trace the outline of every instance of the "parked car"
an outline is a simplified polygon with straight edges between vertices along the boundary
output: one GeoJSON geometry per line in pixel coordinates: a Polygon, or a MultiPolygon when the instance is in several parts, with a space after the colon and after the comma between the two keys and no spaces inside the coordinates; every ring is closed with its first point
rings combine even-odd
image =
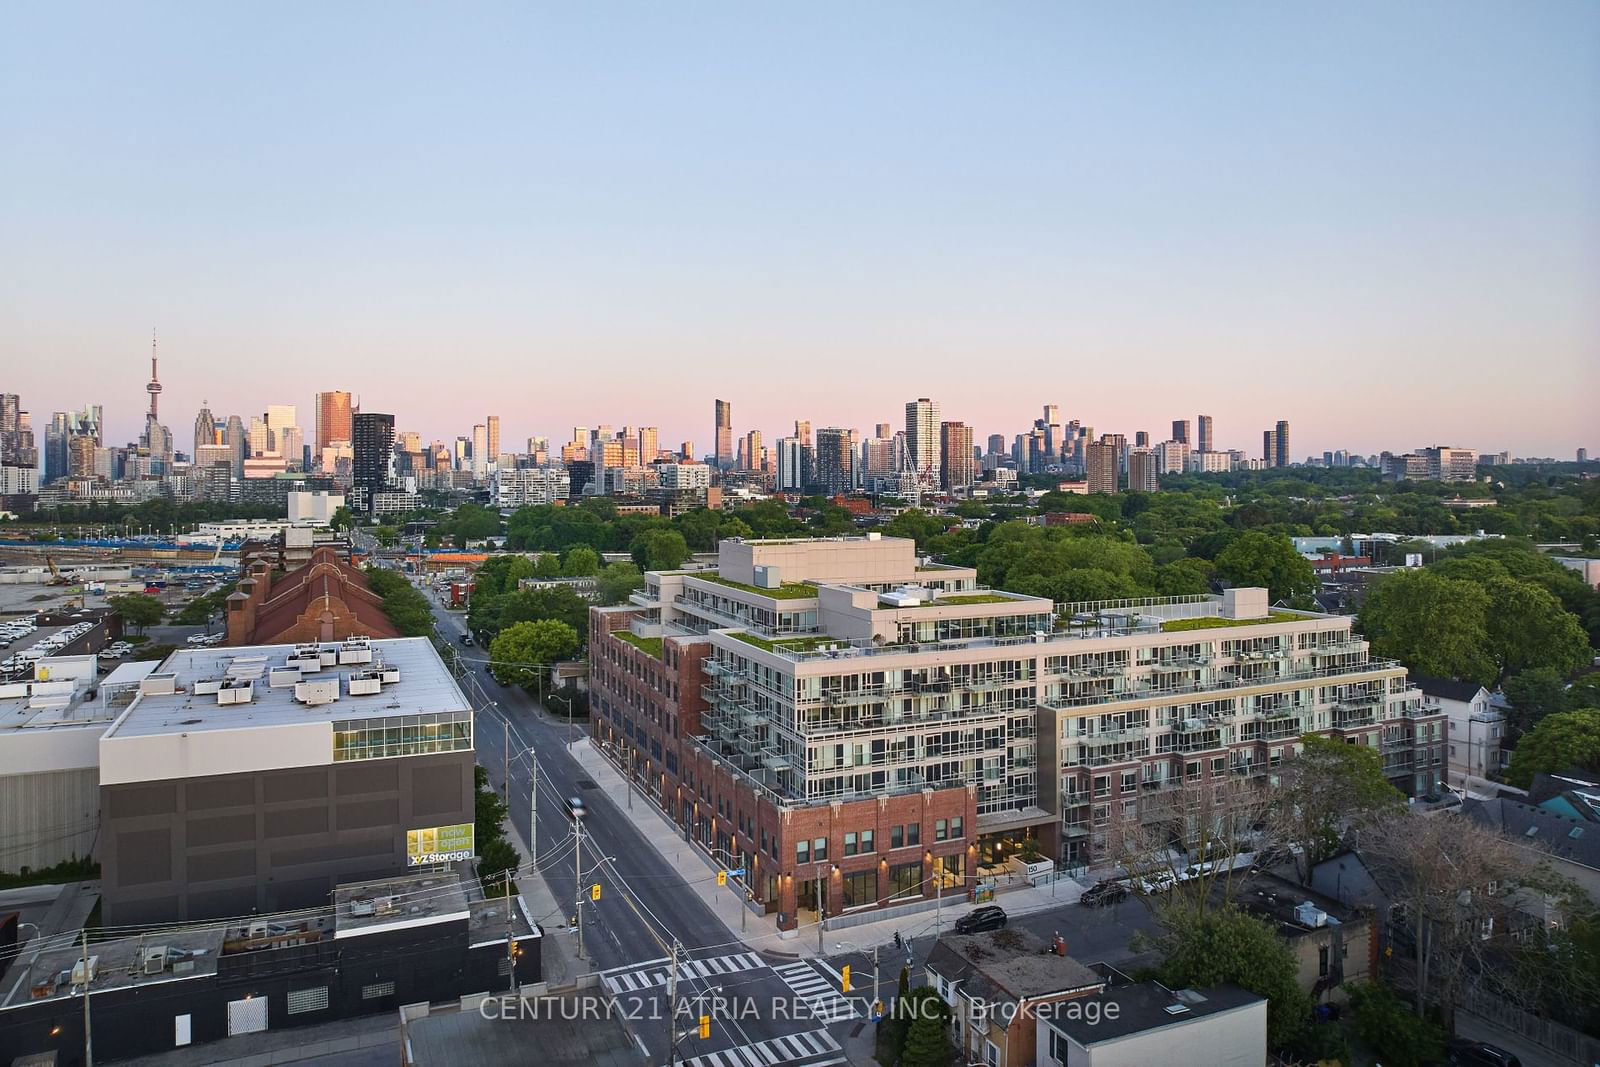
{"type": "Polygon", "coordinates": [[[474,643],[470,634],[462,634],[459,638],[459,644],[464,647],[472,647],[474,643]]]}
{"type": "Polygon", "coordinates": [[[1005,911],[999,906],[992,905],[978,908],[957,920],[953,927],[958,934],[968,934],[1003,929],[1008,921],[1005,911]]]}
{"type": "Polygon", "coordinates": [[[1079,904],[1094,907],[1114,904],[1130,896],[1130,889],[1126,883],[1119,881],[1102,881],[1086,890],[1079,899],[1079,904]]]}
{"type": "Polygon", "coordinates": [[[1457,1039],[1449,1042],[1447,1047],[1446,1062],[1452,1067],[1521,1067],[1521,1062],[1517,1056],[1497,1046],[1479,1041],[1457,1039]]]}

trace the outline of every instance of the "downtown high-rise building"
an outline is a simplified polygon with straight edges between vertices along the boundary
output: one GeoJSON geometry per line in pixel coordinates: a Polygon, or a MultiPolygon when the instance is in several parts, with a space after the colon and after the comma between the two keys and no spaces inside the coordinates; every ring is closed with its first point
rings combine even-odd
{"type": "Polygon", "coordinates": [[[797,491],[803,488],[802,477],[802,444],[797,436],[780,438],[776,443],[776,488],[780,491],[797,491]]]}
{"type": "Polygon", "coordinates": [[[236,414],[228,416],[223,431],[223,443],[229,450],[228,454],[233,465],[233,477],[242,479],[245,460],[249,446],[249,437],[242,417],[236,414]]]}
{"type": "Polygon", "coordinates": [[[972,444],[972,428],[959,421],[951,422],[942,422],[940,427],[942,487],[947,491],[971,486],[977,479],[977,470],[972,444]]]}
{"type": "Polygon", "coordinates": [[[658,436],[659,432],[658,427],[652,426],[644,426],[638,430],[638,442],[640,461],[646,465],[656,460],[659,450],[658,436]]]}
{"type": "Polygon", "coordinates": [[[500,417],[496,415],[487,415],[486,420],[486,437],[487,453],[484,461],[491,466],[498,464],[499,460],[501,443],[500,428],[500,417]]]}
{"type": "Polygon", "coordinates": [[[764,451],[761,431],[757,429],[750,429],[742,439],[741,450],[742,470],[753,472],[762,470],[764,465],[764,451]]]}
{"type": "Polygon", "coordinates": [[[1278,453],[1277,435],[1275,430],[1269,429],[1263,431],[1262,442],[1262,462],[1264,466],[1269,467],[1275,466],[1278,453]]]}
{"type": "Polygon", "coordinates": [[[1155,493],[1159,487],[1159,468],[1161,460],[1156,452],[1147,448],[1134,448],[1128,455],[1128,491],[1133,492],[1155,493]]]}
{"type": "Polygon", "coordinates": [[[851,432],[846,429],[832,427],[817,429],[816,434],[816,454],[814,484],[819,491],[830,495],[850,492],[854,485],[855,467],[854,446],[851,432]]]}
{"type": "Polygon", "coordinates": [[[1275,432],[1275,448],[1274,467],[1288,467],[1291,463],[1289,422],[1285,420],[1280,420],[1276,423],[1275,432]]]}
{"type": "Polygon", "coordinates": [[[485,424],[475,424],[472,429],[470,461],[471,471],[475,478],[482,479],[487,476],[488,468],[488,444],[487,429],[485,424]]]}
{"type": "Polygon", "coordinates": [[[1089,493],[1114,493],[1118,492],[1120,444],[1119,435],[1105,435],[1098,441],[1087,444],[1085,461],[1087,486],[1089,493]]]}
{"type": "Polygon", "coordinates": [[[1171,435],[1171,440],[1188,445],[1192,444],[1190,436],[1190,423],[1188,419],[1172,420],[1171,435]]]}
{"type": "Polygon", "coordinates": [[[1213,420],[1212,416],[1202,414],[1197,417],[1197,437],[1194,447],[1194,451],[1203,452],[1210,452],[1214,450],[1213,420]]]}
{"type": "Polygon", "coordinates": [[[387,488],[390,483],[395,432],[393,415],[373,412],[356,412],[352,418],[353,455],[352,470],[354,485],[367,491],[367,507],[372,507],[372,494],[387,488]]]}
{"type": "Polygon", "coordinates": [[[714,458],[718,467],[725,469],[731,468],[734,461],[734,445],[731,410],[731,402],[718,399],[715,402],[714,449],[714,458]]]}
{"type": "Polygon", "coordinates": [[[352,441],[352,394],[346,391],[319,392],[316,397],[315,446],[318,454],[335,443],[348,443],[352,441]]]}
{"type": "Polygon", "coordinates": [[[1148,448],[1150,445],[1150,435],[1148,431],[1136,431],[1134,446],[1138,448],[1148,448]]]}
{"type": "Polygon", "coordinates": [[[812,435],[812,423],[808,420],[794,420],[794,436],[802,448],[811,448],[813,444],[812,435]]]}
{"type": "Polygon", "coordinates": [[[193,451],[190,455],[197,461],[202,447],[218,444],[218,432],[215,417],[205,402],[197,414],[193,430],[193,451]]]}
{"type": "Polygon", "coordinates": [[[905,426],[907,453],[907,464],[926,488],[936,488],[941,482],[939,429],[941,420],[939,404],[928,398],[920,398],[905,404],[905,426]]]}

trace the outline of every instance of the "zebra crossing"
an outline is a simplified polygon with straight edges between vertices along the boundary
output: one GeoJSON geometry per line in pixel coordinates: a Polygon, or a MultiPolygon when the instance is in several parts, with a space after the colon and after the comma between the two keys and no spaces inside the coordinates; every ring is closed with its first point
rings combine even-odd
{"type": "Polygon", "coordinates": [[[823,1028],[774,1038],[681,1060],[681,1067],[826,1067],[847,1063],[841,1047],[823,1028]]]}
{"type": "Polygon", "coordinates": [[[806,962],[798,962],[773,968],[780,978],[806,1006],[812,1017],[827,1024],[858,1018],[863,1013],[857,1001],[840,993],[834,980],[821,975],[806,962]]]}
{"type": "MultiPolygon", "coordinates": [[[[631,993],[667,983],[670,969],[670,959],[664,957],[642,964],[634,964],[602,973],[602,982],[613,996],[631,993]]],[[[753,951],[703,959],[684,959],[678,963],[678,976],[680,980],[703,978],[766,967],[765,962],[753,951]]]]}

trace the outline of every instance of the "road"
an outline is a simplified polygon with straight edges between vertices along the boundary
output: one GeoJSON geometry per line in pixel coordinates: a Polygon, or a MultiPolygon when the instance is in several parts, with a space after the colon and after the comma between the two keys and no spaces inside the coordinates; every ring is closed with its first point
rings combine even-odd
{"type": "MultiPolygon", "coordinates": [[[[582,769],[565,746],[584,732],[541,709],[524,689],[499,686],[486,671],[484,650],[459,646],[465,627],[462,615],[448,612],[430,595],[440,633],[461,651],[462,688],[478,711],[475,732],[476,758],[499,788],[510,765],[510,819],[526,841],[530,818],[530,749],[538,765],[537,862],[558,900],[575,902],[583,893],[584,950],[591,969],[605,973],[605,985],[656,1063],[668,1063],[666,970],[674,939],[682,952],[677,993],[680,1031],[693,1030],[699,1014],[713,1016],[712,1035],[705,1040],[692,1033],[679,1041],[678,1061],[696,1067],[718,1067],[744,1062],[719,1055],[735,1047],[751,1050],[758,1061],[815,1067],[843,1063],[840,1029],[865,1016],[865,1003],[838,997],[838,977],[826,964],[763,957],[736,941],[659,851],[664,842],[647,840],[582,769]],[[583,797],[582,879],[578,877],[569,797],[583,797]],[[600,902],[590,902],[587,887],[598,882],[602,888],[600,902]]],[[[549,931],[559,930],[575,910],[569,905],[564,914],[536,916],[549,931]]]]}

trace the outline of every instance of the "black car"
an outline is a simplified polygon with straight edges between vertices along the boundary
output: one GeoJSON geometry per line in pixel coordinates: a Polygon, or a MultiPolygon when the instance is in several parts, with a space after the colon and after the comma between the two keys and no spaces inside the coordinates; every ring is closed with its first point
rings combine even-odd
{"type": "Polygon", "coordinates": [[[1477,1041],[1457,1039],[1450,1042],[1447,1049],[1446,1063],[1453,1067],[1521,1067],[1519,1057],[1497,1046],[1477,1041]]]}
{"type": "Polygon", "coordinates": [[[1079,903],[1090,907],[1112,905],[1128,897],[1131,892],[1126,884],[1118,881],[1103,881],[1087,889],[1080,897],[1079,903]]]}
{"type": "Polygon", "coordinates": [[[1002,907],[992,905],[979,908],[957,920],[953,927],[958,934],[969,934],[988,931],[998,930],[1006,926],[1008,919],[1002,907]]]}

